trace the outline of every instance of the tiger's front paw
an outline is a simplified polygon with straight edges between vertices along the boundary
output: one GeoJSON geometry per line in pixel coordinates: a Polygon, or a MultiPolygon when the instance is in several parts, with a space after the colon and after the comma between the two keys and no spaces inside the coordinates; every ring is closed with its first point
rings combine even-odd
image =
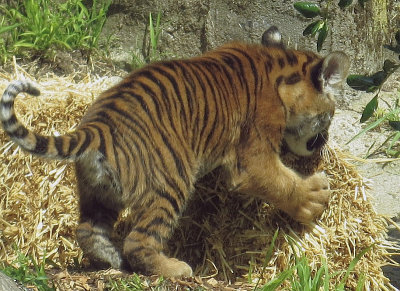
{"type": "Polygon", "coordinates": [[[325,174],[321,172],[322,173],[317,173],[303,180],[301,184],[297,188],[294,194],[296,196],[291,199],[294,203],[290,208],[288,214],[290,215],[296,220],[303,223],[308,223],[320,216],[327,206],[330,196],[329,183],[327,178],[325,174]]]}
{"type": "Polygon", "coordinates": [[[160,254],[156,261],[157,261],[157,264],[155,264],[153,272],[158,275],[161,275],[165,277],[189,277],[193,275],[193,272],[191,267],[186,263],[175,258],[169,258],[165,256],[162,254],[160,254]]]}

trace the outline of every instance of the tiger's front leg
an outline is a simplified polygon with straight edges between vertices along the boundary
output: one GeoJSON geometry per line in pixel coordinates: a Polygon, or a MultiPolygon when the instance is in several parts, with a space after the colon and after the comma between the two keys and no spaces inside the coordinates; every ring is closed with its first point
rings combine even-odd
{"type": "Polygon", "coordinates": [[[228,172],[231,186],[235,191],[261,198],[271,203],[288,214],[297,221],[304,223],[308,223],[320,216],[328,204],[330,195],[328,180],[324,173],[317,173],[308,177],[302,177],[291,169],[286,167],[280,160],[278,155],[269,149],[263,149],[257,148],[248,153],[244,154],[241,158],[241,167],[233,169],[228,168],[228,172]]]}
{"type": "Polygon", "coordinates": [[[129,263],[134,271],[141,271],[150,274],[160,275],[166,277],[172,277],[191,276],[193,272],[190,266],[186,263],[177,259],[168,257],[162,252],[164,244],[170,236],[179,219],[180,208],[174,197],[167,193],[160,190],[148,196],[154,197],[139,209],[135,214],[133,227],[124,242],[123,253],[124,257],[129,263]]]}

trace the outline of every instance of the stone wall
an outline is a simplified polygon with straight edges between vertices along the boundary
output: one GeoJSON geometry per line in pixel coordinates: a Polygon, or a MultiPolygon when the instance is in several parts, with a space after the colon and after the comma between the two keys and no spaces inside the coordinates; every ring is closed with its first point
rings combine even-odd
{"type": "MultiPolygon", "coordinates": [[[[107,37],[111,34],[110,48],[114,55],[120,55],[120,59],[126,58],[134,49],[142,46],[145,31],[150,11],[155,15],[159,10],[162,14],[162,24],[163,32],[161,38],[160,49],[172,57],[191,56],[199,54],[231,40],[239,40],[257,42],[264,30],[271,25],[277,25],[291,47],[303,48],[316,50],[315,40],[302,36],[302,31],[310,21],[301,16],[293,7],[294,0],[238,0],[234,1],[222,0],[215,1],[207,0],[183,0],[147,1],[115,0],[110,8],[109,15],[103,35],[107,37]]],[[[400,2],[395,0],[369,0],[364,10],[357,4],[343,11],[337,8],[336,2],[331,1],[332,17],[330,24],[332,31],[326,42],[322,53],[333,50],[344,50],[353,58],[353,67],[359,71],[374,69],[381,64],[384,52],[381,45],[393,39],[396,27],[400,28],[400,2]]]]}

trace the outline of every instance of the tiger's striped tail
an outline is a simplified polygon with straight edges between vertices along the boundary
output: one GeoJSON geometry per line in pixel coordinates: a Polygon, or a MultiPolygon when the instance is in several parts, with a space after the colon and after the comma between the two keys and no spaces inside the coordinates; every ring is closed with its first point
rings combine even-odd
{"type": "Polygon", "coordinates": [[[77,145],[82,143],[79,140],[79,135],[73,133],[68,135],[60,136],[43,136],[33,132],[28,129],[17,119],[14,108],[14,103],[15,99],[19,93],[27,93],[34,96],[39,96],[40,92],[31,82],[24,80],[20,80],[18,81],[14,81],[8,85],[3,94],[0,103],[0,120],[4,130],[10,137],[13,141],[26,151],[33,154],[55,159],[75,159],[76,155],[72,154],[74,147],[70,147],[73,144],[77,145]]]}

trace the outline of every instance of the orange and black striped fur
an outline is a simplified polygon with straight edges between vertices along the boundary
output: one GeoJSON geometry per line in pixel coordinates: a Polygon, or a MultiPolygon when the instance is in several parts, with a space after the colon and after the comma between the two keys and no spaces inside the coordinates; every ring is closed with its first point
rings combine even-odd
{"type": "Polygon", "coordinates": [[[224,169],[228,183],[237,191],[262,198],[274,204],[300,222],[308,222],[321,214],[329,198],[328,181],[321,172],[305,178],[283,165],[279,157],[280,147],[284,143],[296,154],[304,156],[309,155],[324,142],[322,133],[329,125],[335,108],[332,94],[336,86],[344,79],[348,69],[348,59],[343,53],[335,52],[323,58],[309,52],[285,49],[281,43],[279,33],[274,27],[265,32],[262,45],[232,43],[196,58],[155,63],[133,72],[118,84],[101,94],[88,110],[76,131],[60,136],[43,136],[30,131],[17,120],[14,110],[14,100],[20,91],[39,96],[39,91],[28,81],[12,82],[4,92],[0,105],[0,117],[4,129],[15,143],[30,153],[52,159],[64,159],[75,161],[80,201],[80,224],[77,230],[77,239],[84,252],[92,261],[105,263],[119,269],[125,261],[135,270],[167,276],[192,276],[192,268],[184,262],[165,256],[162,250],[194,189],[194,185],[199,178],[217,167],[224,169]],[[114,245],[109,236],[119,213],[126,206],[134,210],[134,225],[121,250],[114,245]]]}

